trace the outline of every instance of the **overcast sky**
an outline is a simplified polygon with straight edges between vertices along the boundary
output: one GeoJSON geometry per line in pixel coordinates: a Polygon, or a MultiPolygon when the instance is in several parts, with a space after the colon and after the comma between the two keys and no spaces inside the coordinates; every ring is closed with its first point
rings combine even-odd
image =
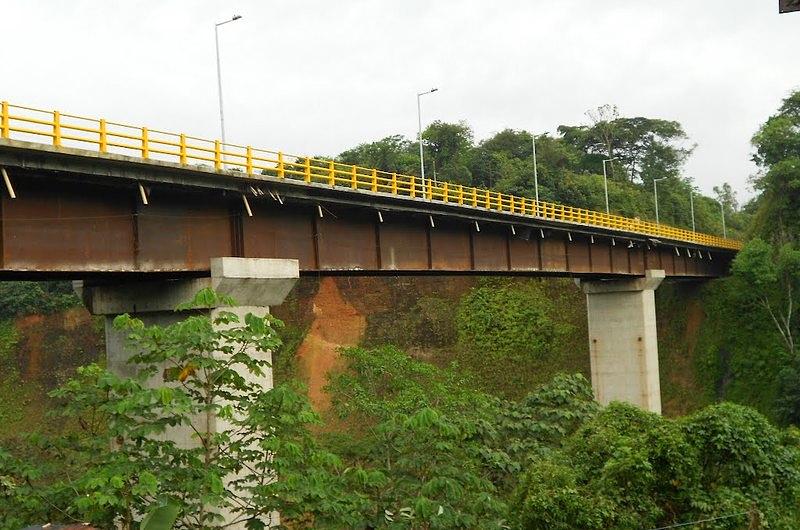
{"type": "Polygon", "coordinates": [[[239,13],[244,18],[220,28],[227,140],[298,154],[333,155],[358,143],[400,133],[413,138],[417,129],[416,93],[434,86],[441,90],[424,98],[423,120],[467,121],[479,140],[507,127],[553,133],[558,125],[585,123],[585,111],[606,103],[617,104],[621,114],[679,120],[697,147],[685,170],[705,192],[727,180],[745,197],[749,196],[751,136],[791,89],[800,87],[800,13],[778,15],[777,0],[233,0],[126,0],[0,0],[3,44],[0,48],[0,100],[206,137],[219,136],[213,23],[239,13]]]}

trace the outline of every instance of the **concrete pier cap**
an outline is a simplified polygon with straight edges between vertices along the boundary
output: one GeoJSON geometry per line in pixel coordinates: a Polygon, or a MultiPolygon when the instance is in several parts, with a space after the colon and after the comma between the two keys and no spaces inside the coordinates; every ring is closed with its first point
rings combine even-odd
{"type": "Polygon", "coordinates": [[[74,282],[73,286],[92,314],[99,315],[135,314],[153,312],[173,311],[177,305],[191,300],[199,290],[210,287],[221,294],[233,298],[237,306],[266,307],[280,305],[295,285],[299,277],[299,261],[294,259],[220,257],[210,259],[210,276],[203,278],[131,282],[112,285],[86,286],[83,281],[74,282]]]}
{"type": "Polygon", "coordinates": [[[632,279],[583,281],[576,281],[586,295],[592,387],[597,401],[604,405],[614,401],[628,402],[648,411],[661,413],[661,404],[658,351],[654,292],[665,277],[665,270],[647,270],[644,277],[632,279]]]}

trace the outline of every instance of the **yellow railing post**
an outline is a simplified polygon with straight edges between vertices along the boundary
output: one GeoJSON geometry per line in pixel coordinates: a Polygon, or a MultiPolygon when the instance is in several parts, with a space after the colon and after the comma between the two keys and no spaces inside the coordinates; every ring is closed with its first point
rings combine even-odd
{"type": "Polygon", "coordinates": [[[221,150],[221,145],[220,140],[214,140],[214,162],[215,170],[219,171],[222,169],[221,150]]]}
{"type": "Polygon", "coordinates": [[[416,196],[416,179],[414,176],[410,176],[410,196],[413,198],[417,197],[416,196]]]}
{"type": "Polygon", "coordinates": [[[463,185],[459,185],[458,203],[459,205],[463,205],[464,203],[464,198],[463,185]]]}
{"type": "Polygon", "coordinates": [[[371,191],[376,192],[378,191],[377,182],[377,171],[376,169],[372,169],[372,184],[371,191]]]}
{"type": "Polygon", "coordinates": [[[433,196],[433,189],[432,182],[429,178],[425,183],[427,185],[427,189],[426,196],[428,200],[432,200],[433,196]]]}
{"type": "Polygon", "coordinates": [[[252,175],[254,171],[253,170],[253,166],[252,147],[248,145],[246,148],[246,171],[248,175],[252,175]]]}
{"type": "Polygon", "coordinates": [[[56,147],[61,147],[61,136],[60,113],[57,111],[53,111],[53,145],[56,147]]]}
{"type": "Polygon", "coordinates": [[[181,133],[179,139],[179,149],[180,165],[187,165],[187,155],[186,138],[185,134],[181,133]]]}
{"type": "Polygon", "coordinates": [[[397,177],[396,173],[392,172],[391,183],[391,192],[393,195],[397,195],[397,177]]]}
{"type": "Polygon", "coordinates": [[[308,183],[312,182],[311,181],[311,173],[310,158],[306,156],[304,164],[304,181],[308,183]]]}
{"type": "Polygon", "coordinates": [[[283,156],[282,152],[278,152],[278,166],[277,177],[283,179],[285,176],[285,168],[284,163],[283,156]]]}
{"type": "Polygon", "coordinates": [[[9,108],[8,102],[4,101],[0,104],[0,137],[7,140],[10,136],[10,122],[9,113],[8,106],[9,108]]]}
{"type": "Polygon", "coordinates": [[[485,195],[485,207],[486,209],[490,209],[490,194],[489,190],[486,190],[485,195]]]}
{"type": "Polygon", "coordinates": [[[100,153],[106,153],[108,148],[107,141],[107,127],[105,119],[99,119],[99,149],[100,153]]]}
{"type": "Polygon", "coordinates": [[[335,186],[335,163],[332,159],[329,163],[329,184],[331,187],[335,186]]]}
{"type": "Polygon", "coordinates": [[[509,208],[511,213],[514,213],[515,207],[514,201],[514,197],[515,196],[511,195],[509,197],[510,204],[509,208]]]}
{"type": "Polygon", "coordinates": [[[443,202],[449,202],[448,199],[449,195],[448,191],[448,182],[444,181],[443,184],[442,198],[443,202]]]}
{"type": "Polygon", "coordinates": [[[351,188],[353,189],[357,189],[358,187],[357,174],[357,166],[352,166],[351,173],[351,188]]]}
{"type": "Polygon", "coordinates": [[[477,207],[477,189],[473,187],[472,190],[472,205],[473,207],[477,207]]]}
{"type": "Polygon", "coordinates": [[[146,127],[142,127],[142,134],[141,143],[142,141],[141,150],[141,155],[143,159],[149,159],[149,147],[148,130],[146,127]]]}

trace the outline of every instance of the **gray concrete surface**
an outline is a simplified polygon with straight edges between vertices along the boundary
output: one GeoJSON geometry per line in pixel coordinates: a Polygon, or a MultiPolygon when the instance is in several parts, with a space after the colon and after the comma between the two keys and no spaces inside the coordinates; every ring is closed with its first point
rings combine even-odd
{"type": "Polygon", "coordinates": [[[663,270],[647,270],[645,278],[607,281],[577,281],[586,295],[587,302],[591,376],[595,397],[602,405],[618,400],[631,403],[651,412],[661,413],[661,403],[656,318],[654,292],[666,275],[663,270]]]}

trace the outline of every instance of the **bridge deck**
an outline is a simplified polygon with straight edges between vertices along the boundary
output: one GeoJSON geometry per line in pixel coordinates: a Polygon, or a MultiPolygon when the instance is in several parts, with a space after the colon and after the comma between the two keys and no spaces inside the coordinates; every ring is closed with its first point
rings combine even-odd
{"type": "Polygon", "coordinates": [[[6,192],[0,202],[0,274],[55,274],[71,276],[93,274],[201,274],[208,270],[209,258],[219,256],[299,258],[302,272],[315,274],[446,273],[549,274],[594,276],[641,275],[647,268],[662,268],[677,277],[705,277],[723,275],[740,242],[634,219],[444,183],[422,186],[416,177],[383,173],[378,171],[193,138],[15,106],[3,103],[0,112],[0,164],[9,176],[6,192]],[[53,145],[33,141],[47,136],[53,145]]]}

